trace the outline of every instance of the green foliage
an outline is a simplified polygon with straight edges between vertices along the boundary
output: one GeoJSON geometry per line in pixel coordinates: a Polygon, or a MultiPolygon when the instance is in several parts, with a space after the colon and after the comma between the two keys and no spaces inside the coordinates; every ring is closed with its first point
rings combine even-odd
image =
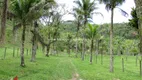
{"type": "Polygon", "coordinates": [[[100,0],[100,2],[106,4],[106,9],[109,10],[112,8],[116,8],[118,6],[122,5],[124,1],[125,3],[125,0],[124,0],[100,0]]]}
{"type": "Polygon", "coordinates": [[[111,11],[115,9],[113,8],[118,8],[121,12],[123,16],[128,16],[127,12],[126,12],[122,9],[117,6],[119,6],[123,4],[126,0],[99,0],[100,2],[106,4],[106,9],[107,11],[111,10],[111,11]]]}
{"type": "MultiPolygon", "coordinates": [[[[113,31],[114,35],[115,36],[119,36],[123,38],[130,39],[137,39],[137,35],[138,37],[137,33],[138,34],[136,29],[132,28],[129,24],[128,26],[128,23],[115,23],[114,26],[114,30],[113,28],[114,32],[113,31]],[[134,35],[134,33],[135,33],[135,34],[134,35]]],[[[103,34],[105,38],[109,37],[109,24],[104,24],[100,26],[99,28],[99,32],[102,36],[103,34]]]]}
{"type": "Polygon", "coordinates": [[[83,16],[84,20],[83,22],[86,26],[87,21],[88,22],[87,18],[92,18],[92,14],[95,13],[93,11],[98,8],[96,6],[95,0],[91,1],[92,0],[78,0],[73,2],[78,6],[75,8],[74,9],[79,16],[81,16],[79,15],[83,16]]]}
{"type": "MultiPolygon", "coordinates": [[[[31,15],[29,19],[29,15],[34,14],[30,12],[32,11],[30,10],[33,6],[34,5],[37,3],[37,0],[14,0],[11,5],[12,9],[11,7],[13,14],[17,17],[15,18],[19,20],[16,21],[20,20],[20,23],[25,24],[25,22],[29,22],[30,19],[33,18],[31,15]]],[[[31,22],[31,21],[30,20],[30,22],[31,22]]]]}
{"type": "Polygon", "coordinates": [[[98,25],[94,25],[88,24],[88,27],[86,31],[86,36],[91,39],[94,39],[97,33],[97,29],[99,26],[98,25]]]}
{"type": "Polygon", "coordinates": [[[129,19],[129,25],[137,29],[138,29],[138,19],[136,11],[136,8],[132,8],[131,14],[132,18],[133,19],[129,19]]]}

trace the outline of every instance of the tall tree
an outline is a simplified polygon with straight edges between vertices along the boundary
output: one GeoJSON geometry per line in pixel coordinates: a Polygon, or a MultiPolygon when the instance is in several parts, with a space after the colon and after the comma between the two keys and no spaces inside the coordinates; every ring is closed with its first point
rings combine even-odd
{"type": "Polygon", "coordinates": [[[5,39],[5,35],[6,25],[7,11],[8,4],[8,0],[4,0],[3,4],[3,8],[1,22],[1,30],[0,39],[0,43],[4,43],[5,39]]]}
{"type": "Polygon", "coordinates": [[[115,71],[113,69],[113,24],[114,12],[115,7],[116,8],[120,9],[124,16],[126,16],[127,13],[123,10],[117,7],[121,5],[122,5],[123,2],[125,2],[125,0],[100,0],[100,2],[106,4],[106,10],[110,11],[109,10],[111,11],[111,20],[110,33],[110,72],[111,72],[115,71]]]}
{"type": "MultiPolygon", "coordinates": [[[[37,47],[37,35],[33,33],[32,42],[32,51],[31,62],[34,62],[35,60],[36,53],[37,47]]],[[[34,21],[34,28],[33,32],[36,32],[38,28],[38,24],[37,21],[34,21]]]]}
{"type": "Polygon", "coordinates": [[[136,11],[135,7],[134,9],[133,7],[131,13],[132,19],[129,19],[129,25],[135,28],[135,29],[139,29],[138,26],[138,19],[136,11]]]}
{"type": "Polygon", "coordinates": [[[84,23],[85,26],[87,24],[88,20],[86,19],[91,18],[92,18],[92,14],[94,14],[94,10],[97,9],[96,5],[95,0],[91,1],[92,0],[78,0],[73,2],[77,5],[76,11],[77,10],[79,13],[80,14],[83,16],[84,20],[83,24],[84,23]]]}
{"type": "MultiPolygon", "coordinates": [[[[88,21],[87,19],[90,18],[92,18],[92,14],[94,14],[94,10],[97,9],[96,5],[95,0],[91,1],[92,0],[78,0],[73,2],[77,5],[76,9],[79,13],[79,14],[83,16],[83,21],[84,19],[83,23],[84,25],[83,29],[84,29],[88,21]]],[[[85,48],[85,34],[82,34],[83,38],[83,49],[82,53],[83,51],[82,56],[82,60],[84,60],[85,48]]]]}
{"type": "Polygon", "coordinates": [[[26,27],[27,25],[32,23],[34,20],[39,19],[40,16],[41,18],[41,14],[42,12],[36,10],[43,9],[44,7],[44,5],[48,2],[45,0],[41,0],[43,1],[37,0],[13,0],[11,5],[12,9],[13,10],[11,10],[14,15],[15,15],[15,19],[17,23],[17,24],[21,24],[20,26],[22,27],[22,31],[21,46],[21,64],[19,64],[23,67],[25,66],[24,57],[24,50],[25,36],[26,27]]]}
{"type": "MultiPolygon", "coordinates": [[[[33,38],[32,38],[32,57],[31,57],[31,62],[34,62],[35,61],[35,57],[36,57],[37,43],[38,42],[38,36],[35,34],[38,31],[39,28],[38,28],[39,26],[38,26],[38,23],[37,20],[34,21],[34,28],[32,32],[33,33],[33,38]]],[[[44,6],[44,9],[43,9],[44,13],[41,13],[41,16],[44,16],[45,14],[49,13],[49,9],[51,9],[53,5],[55,4],[54,0],[46,0],[47,2],[46,5],[44,6]],[[48,4],[48,5],[47,4],[48,4]],[[47,5],[47,6],[46,5],[47,5]]],[[[34,11],[39,11],[42,10],[39,8],[34,11]]],[[[37,7],[40,7],[40,6],[37,6],[37,7]]],[[[50,21],[49,21],[50,22],[50,21]]]]}
{"type": "Polygon", "coordinates": [[[72,43],[71,45],[72,41],[72,37],[71,33],[68,33],[67,36],[67,52],[69,55],[70,57],[70,51],[71,47],[72,43]]]}
{"type": "MultiPolygon", "coordinates": [[[[136,11],[138,19],[138,28],[140,40],[139,46],[140,50],[140,54],[142,55],[142,3],[141,5],[142,1],[142,0],[135,0],[136,7],[136,11]]],[[[141,57],[141,59],[142,59],[142,58],[141,57]]]]}
{"type": "Polygon", "coordinates": [[[88,28],[86,32],[88,38],[90,39],[91,43],[91,51],[90,60],[90,64],[92,64],[92,59],[93,61],[92,56],[93,58],[93,54],[92,51],[93,53],[94,40],[95,37],[97,33],[97,30],[98,26],[96,25],[94,26],[90,24],[88,24],[88,28]]]}
{"type": "Polygon", "coordinates": [[[78,54],[78,37],[80,28],[82,24],[83,15],[82,17],[80,10],[77,8],[75,8],[73,9],[74,13],[73,11],[73,15],[75,18],[75,22],[77,25],[76,29],[77,27],[76,38],[76,58],[78,54]]]}

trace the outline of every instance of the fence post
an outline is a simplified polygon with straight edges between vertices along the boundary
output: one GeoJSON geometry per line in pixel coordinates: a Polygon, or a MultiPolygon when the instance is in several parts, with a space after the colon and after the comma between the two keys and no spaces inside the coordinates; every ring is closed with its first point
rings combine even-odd
{"type": "Polygon", "coordinates": [[[141,59],[140,62],[140,76],[142,76],[142,70],[141,59]]]}
{"type": "Polygon", "coordinates": [[[28,55],[28,48],[27,50],[27,57],[28,55]]]}
{"type": "Polygon", "coordinates": [[[30,55],[32,55],[32,47],[30,50],[30,55]]]}
{"type": "Polygon", "coordinates": [[[141,59],[140,62],[140,76],[142,76],[141,64],[141,59]]]}
{"type": "Polygon", "coordinates": [[[136,54],[136,67],[137,65],[138,56],[136,54]]]}
{"type": "Polygon", "coordinates": [[[18,47],[17,50],[17,56],[18,58],[19,49],[18,47]]]}
{"type": "Polygon", "coordinates": [[[124,73],[124,58],[122,58],[122,70],[124,73]]]}
{"type": "Polygon", "coordinates": [[[15,47],[13,47],[13,57],[15,57],[15,47]]]}
{"type": "Polygon", "coordinates": [[[101,63],[103,66],[103,54],[101,52],[101,63]]]}
{"type": "Polygon", "coordinates": [[[98,55],[96,53],[96,65],[97,63],[97,59],[98,55]]]}
{"type": "Polygon", "coordinates": [[[4,60],[6,56],[6,53],[7,47],[5,47],[4,56],[4,60]]]}

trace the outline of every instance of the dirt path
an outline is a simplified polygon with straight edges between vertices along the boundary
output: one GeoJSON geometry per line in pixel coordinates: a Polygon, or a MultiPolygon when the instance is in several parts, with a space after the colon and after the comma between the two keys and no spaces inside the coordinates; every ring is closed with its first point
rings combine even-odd
{"type": "Polygon", "coordinates": [[[72,79],[70,80],[83,80],[81,79],[80,78],[76,67],[70,59],[69,60],[74,69],[74,74],[73,72],[72,79]]]}
{"type": "Polygon", "coordinates": [[[78,73],[74,73],[71,80],[79,80],[79,74],[78,73]]]}

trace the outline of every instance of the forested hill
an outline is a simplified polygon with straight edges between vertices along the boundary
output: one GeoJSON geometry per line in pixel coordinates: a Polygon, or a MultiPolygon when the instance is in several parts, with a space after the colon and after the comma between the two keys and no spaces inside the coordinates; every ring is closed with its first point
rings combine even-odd
{"type": "MultiPolygon", "coordinates": [[[[132,27],[127,23],[114,23],[114,36],[117,36],[122,37],[128,39],[134,39],[138,38],[138,33],[136,29],[132,27]]],[[[77,30],[77,24],[76,24],[72,21],[66,21],[62,24],[62,28],[61,26],[63,34],[67,32],[69,32],[73,34],[75,34],[77,30]]],[[[110,24],[106,23],[107,24],[100,25],[100,27],[99,31],[101,32],[104,31],[102,32],[107,33],[108,38],[109,36],[109,28],[110,24]]],[[[81,26],[80,29],[82,28],[81,26]]]]}
{"type": "MultiPolygon", "coordinates": [[[[137,30],[132,27],[127,24],[129,23],[115,23],[114,26],[114,37],[118,37],[117,36],[122,38],[129,39],[137,39],[138,35],[137,30]]],[[[13,23],[10,21],[8,21],[7,24],[6,37],[6,41],[7,45],[6,46],[9,44],[18,46],[20,45],[19,42],[20,44],[21,34],[21,29],[19,29],[15,32],[15,36],[13,32],[13,23]]],[[[59,34],[60,32],[60,38],[68,38],[66,37],[69,32],[75,39],[77,29],[76,24],[72,21],[66,21],[59,25],[60,27],[59,34]]],[[[110,24],[104,24],[102,25],[101,25],[99,29],[100,29],[99,31],[106,35],[106,37],[110,38],[109,37],[109,28],[110,24]]],[[[26,31],[26,44],[30,45],[29,44],[31,43],[31,39],[32,35],[29,28],[26,31]]],[[[80,33],[80,38],[82,37],[80,33]]],[[[80,29],[82,28],[81,26],[80,29]]]]}

